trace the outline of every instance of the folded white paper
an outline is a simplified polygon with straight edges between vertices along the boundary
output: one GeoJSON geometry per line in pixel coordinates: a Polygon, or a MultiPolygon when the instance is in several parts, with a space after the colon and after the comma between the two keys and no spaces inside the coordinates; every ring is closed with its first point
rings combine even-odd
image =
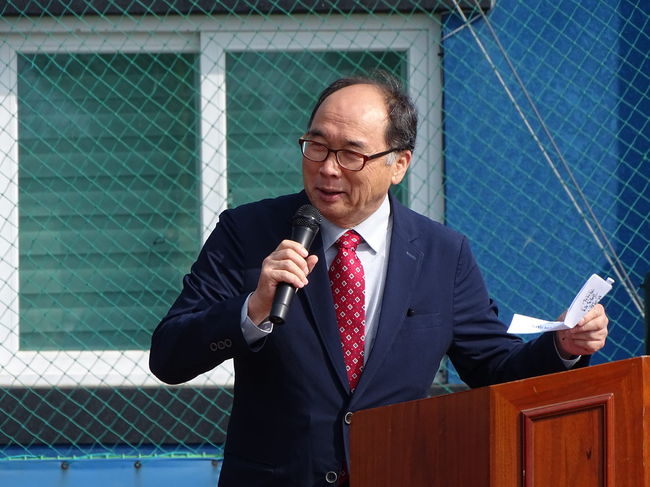
{"type": "Polygon", "coordinates": [[[517,314],[514,315],[507,332],[517,334],[536,333],[550,331],[568,329],[575,327],[585,314],[595,306],[612,288],[614,282],[611,278],[603,279],[594,273],[587,281],[575,297],[567,312],[566,316],[563,322],[553,321],[549,321],[517,314]]]}

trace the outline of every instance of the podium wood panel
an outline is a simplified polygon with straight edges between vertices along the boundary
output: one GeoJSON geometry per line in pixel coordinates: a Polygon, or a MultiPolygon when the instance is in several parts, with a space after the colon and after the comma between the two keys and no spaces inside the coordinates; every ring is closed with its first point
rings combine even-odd
{"type": "Polygon", "coordinates": [[[350,487],[410,486],[443,487],[467,486],[476,487],[650,487],[649,443],[650,385],[650,357],[639,357],[620,361],[416,401],[356,412],[352,419],[350,434],[350,487]]]}

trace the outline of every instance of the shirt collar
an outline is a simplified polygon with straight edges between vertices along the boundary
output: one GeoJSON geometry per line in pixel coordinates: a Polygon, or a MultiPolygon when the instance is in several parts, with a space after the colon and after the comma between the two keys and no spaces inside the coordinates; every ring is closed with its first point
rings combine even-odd
{"type": "MultiPolygon", "coordinates": [[[[365,220],[359,224],[352,228],[360,235],[374,253],[379,252],[386,241],[386,236],[389,226],[390,216],[391,212],[389,198],[386,196],[380,207],[365,220]]],[[[323,218],[321,225],[321,236],[325,250],[329,249],[337,240],[348,229],[339,227],[323,218]]]]}

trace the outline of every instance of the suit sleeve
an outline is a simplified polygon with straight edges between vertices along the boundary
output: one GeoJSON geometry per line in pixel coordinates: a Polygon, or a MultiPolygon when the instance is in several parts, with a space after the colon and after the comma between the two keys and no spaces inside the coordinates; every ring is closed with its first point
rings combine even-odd
{"type": "Polygon", "coordinates": [[[164,382],[174,384],[185,382],[213,368],[228,359],[240,354],[252,353],[244,338],[241,329],[241,311],[246,298],[251,291],[252,282],[256,282],[261,261],[257,255],[247,255],[241,238],[230,212],[226,211],[221,216],[219,222],[202,249],[197,260],[183,280],[183,287],[180,295],[152,335],[149,364],[154,375],[164,382]]]}
{"type": "MultiPolygon", "coordinates": [[[[555,348],[552,333],[545,333],[527,343],[517,336],[507,334],[505,325],[499,320],[497,307],[489,297],[480,271],[466,241],[464,237],[460,248],[453,293],[454,339],[448,355],[462,378],[471,388],[567,370],[555,348]]],[[[588,363],[588,357],[584,357],[575,366],[582,366],[588,363]]]]}

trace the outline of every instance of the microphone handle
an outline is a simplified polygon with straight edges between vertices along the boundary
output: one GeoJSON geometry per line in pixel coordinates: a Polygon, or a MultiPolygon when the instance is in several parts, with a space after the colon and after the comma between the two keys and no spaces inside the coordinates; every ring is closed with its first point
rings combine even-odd
{"type": "Polygon", "coordinates": [[[284,324],[293,296],[297,290],[294,287],[287,283],[282,282],[277,285],[273,303],[270,314],[268,319],[275,325],[279,325],[284,324]]]}
{"type": "MultiPolygon", "coordinates": [[[[274,324],[282,324],[284,323],[293,297],[296,291],[294,287],[287,283],[279,283],[276,290],[269,317],[269,320],[274,324]]],[[[296,226],[292,228],[291,240],[301,243],[308,251],[318,231],[318,227],[315,229],[305,226],[296,226]]]]}

